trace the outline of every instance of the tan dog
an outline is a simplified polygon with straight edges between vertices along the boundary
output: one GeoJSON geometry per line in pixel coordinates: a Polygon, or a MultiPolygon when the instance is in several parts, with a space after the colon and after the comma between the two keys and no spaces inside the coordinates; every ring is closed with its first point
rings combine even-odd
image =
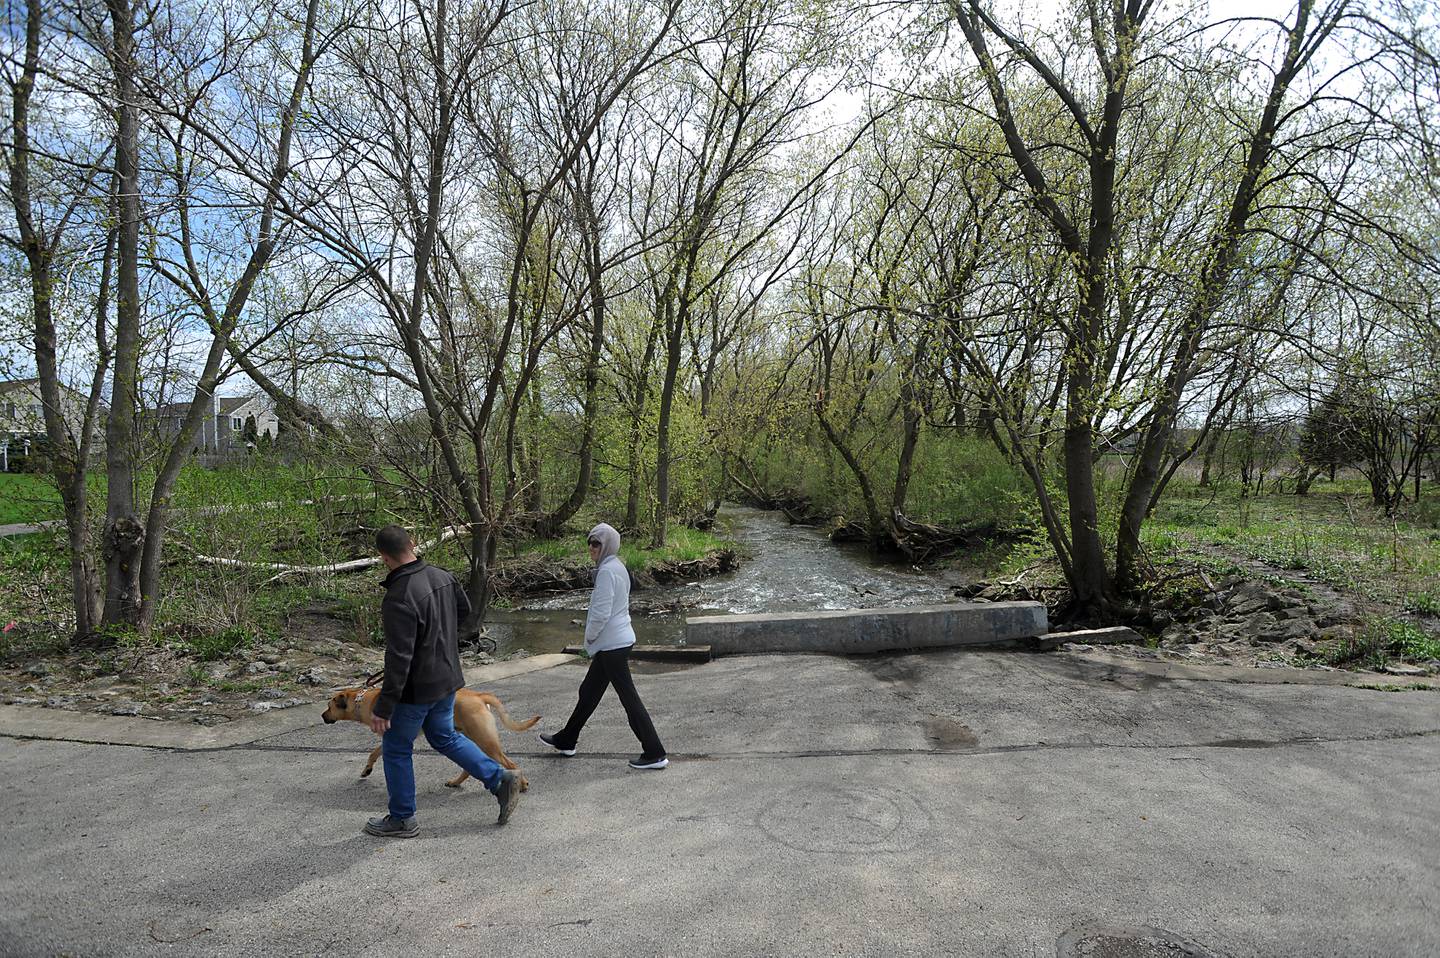
{"type": "MultiPolygon", "coordinates": [[[[495,761],[506,769],[517,770],[518,766],[503,752],[495,722],[492,709],[507,729],[518,732],[530,729],[541,719],[538,715],[522,723],[513,722],[498,698],[490,693],[461,688],[455,695],[454,725],[495,761]]],[[[329,725],[342,720],[354,721],[369,727],[373,706],[379,695],[380,688],[346,688],[333,695],[322,715],[323,721],[329,725]]],[[[369,776],[381,752],[381,746],[375,746],[360,777],[369,776]]],[[[445,783],[449,787],[457,787],[470,776],[463,769],[459,775],[445,783]]],[[[528,782],[522,773],[519,785],[522,791],[528,790],[528,782]]]]}

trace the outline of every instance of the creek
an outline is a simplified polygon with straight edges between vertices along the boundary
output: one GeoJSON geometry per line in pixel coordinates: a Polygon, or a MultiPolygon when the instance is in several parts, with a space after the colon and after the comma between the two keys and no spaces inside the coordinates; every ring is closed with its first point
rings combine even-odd
{"type": "MultiPolygon", "coordinates": [[[[790,524],[782,512],[726,504],[717,517],[723,534],[735,543],[742,558],[737,571],[697,581],[634,591],[631,600],[634,627],[640,644],[683,645],[685,616],[892,607],[940,603],[954,600],[953,588],[967,580],[964,572],[956,568],[927,572],[879,558],[860,545],[834,545],[820,528],[790,524]],[[639,610],[657,606],[684,610],[647,614],[639,610]]],[[[580,590],[551,596],[526,598],[513,609],[492,611],[486,631],[496,642],[499,655],[523,649],[534,653],[560,651],[564,646],[581,644],[589,590],[580,590]]]]}

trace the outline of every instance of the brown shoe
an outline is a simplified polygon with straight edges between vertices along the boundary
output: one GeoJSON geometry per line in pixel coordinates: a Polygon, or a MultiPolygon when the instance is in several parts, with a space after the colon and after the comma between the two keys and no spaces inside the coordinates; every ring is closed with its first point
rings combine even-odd
{"type": "Polygon", "coordinates": [[[512,771],[506,770],[495,793],[500,809],[497,825],[503,825],[507,823],[520,800],[521,792],[518,776],[512,771]]]}

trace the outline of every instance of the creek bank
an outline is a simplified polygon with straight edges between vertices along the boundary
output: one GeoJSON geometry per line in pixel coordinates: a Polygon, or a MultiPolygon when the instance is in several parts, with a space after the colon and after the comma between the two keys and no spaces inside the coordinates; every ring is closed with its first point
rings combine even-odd
{"type": "MultiPolygon", "coordinates": [[[[546,594],[590,589],[594,581],[594,568],[590,563],[576,559],[559,559],[532,554],[500,561],[491,577],[491,584],[497,595],[510,599],[546,594]]],[[[631,570],[632,588],[639,590],[697,580],[734,571],[740,564],[739,554],[733,549],[726,548],[711,551],[698,559],[662,561],[650,564],[638,570],[631,570]]]]}
{"type": "Polygon", "coordinates": [[[918,521],[900,513],[891,516],[886,527],[878,531],[872,529],[868,523],[823,509],[799,492],[788,490],[772,495],[749,489],[741,498],[747,504],[761,509],[781,511],[791,524],[822,528],[831,543],[863,545],[879,555],[901,557],[910,562],[924,567],[964,550],[982,549],[1016,541],[1017,533],[992,521],[975,522],[959,526],[944,526],[918,521]]]}
{"type": "MultiPolygon", "coordinates": [[[[355,638],[359,632],[352,600],[321,603],[290,613],[280,633],[268,641],[243,645],[219,657],[196,656],[191,636],[171,635],[150,643],[118,647],[99,654],[92,650],[68,650],[26,655],[0,667],[0,703],[214,725],[263,712],[312,704],[332,688],[355,685],[383,667],[383,647],[355,638]]],[[[736,551],[724,548],[694,560],[657,562],[634,573],[638,591],[631,608],[637,615],[675,613],[693,607],[695,601],[663,596],[646,598],[643,589],[688,582],[734,570],[740,562],[736,551]]],[[[523,559],[499,566],[495,581],[501,595],[531,595],[591,588],[592,568],[575,560],[523,559]]],[[[495,655],[495,641],[482,634],[477,644],[462,649],[462,663],[466,668],[531,654],[521,647],[495,655]]],[[[378,617],[379,591],[361,601],[373,602],[378,617]]]]}
{"type": "MultiPolygon", "coordinates": [[[[361,684],[366,676],[383,668],[383,649],[322,636],[296,637],[268,645],[242,648],[225,657],[208,660],[196,658],[182,643],[167,643],[141,648],[120,649],[101,657],[90,651],[72,651],[35,658],[0,670],[0,703],[214,725],[249,715],[313,704],[332,688],[361,684]]],[[[462,652],[462,664],[468,667],[496,661],[491,652],[474,649],[462,652]]]]}
{"type": "MultiPolygon", "coordinates": [[[[1198,573],[1188,588],[1171,589],[1122,624],[1135,629],[1141,643],[1106,645],[1108,651],[1138,658],[1258,667],[1284,666],[1325,670],[1372,671],[1390,675],[1419,677],[1440,674],[1440,658],[1410,655],[1387,644],[1376,624],[1400,613],[1371,602],[1365,602],[1315,582],[1286,582],[1232,575],[1215,582],[1198,573]]],[[[975,601],[1042,601],[1053,612],[1063,606],[1069,594],[1063,586],[1011,582],[977,582],[955,590],[958,597],[975,601]]],[[[1083,630],[1096,623],[1074,621],[1051,626],[1058,633],[1083,630]]]]}

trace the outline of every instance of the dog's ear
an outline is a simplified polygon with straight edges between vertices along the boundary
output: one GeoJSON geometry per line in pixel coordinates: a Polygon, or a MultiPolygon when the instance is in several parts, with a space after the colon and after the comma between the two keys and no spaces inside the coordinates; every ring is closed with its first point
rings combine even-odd
{"type": "Polygon", "coordinates": [[[333,696],[330,702],[332,707],[339,711],[343,711],[348,708],[349,702],[347,697],[343,691],[333,696]]]}

